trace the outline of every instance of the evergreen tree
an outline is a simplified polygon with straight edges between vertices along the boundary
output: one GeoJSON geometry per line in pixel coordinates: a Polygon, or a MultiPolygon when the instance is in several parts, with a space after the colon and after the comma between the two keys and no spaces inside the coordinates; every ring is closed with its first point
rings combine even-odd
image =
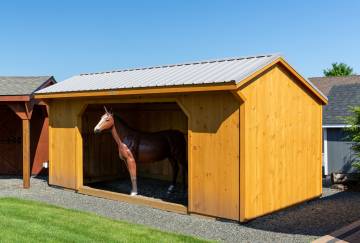
{"type": "Polygon", "coordinates": [[[332,67],[328,69],[323,70],[324,75],[328,77],[329,76],[347,76],[356,74],[354,73],[353,72],[353,68],[344,63],[332,63],[332,67]]]}

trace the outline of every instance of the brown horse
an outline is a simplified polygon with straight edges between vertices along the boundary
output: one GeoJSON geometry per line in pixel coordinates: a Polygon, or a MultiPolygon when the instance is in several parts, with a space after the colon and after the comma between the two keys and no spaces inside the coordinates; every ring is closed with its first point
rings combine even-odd
{"type": "Polygon", "coordinates": [[[180,164],[182,166],[183,176],[183,185],[186,189],[186,175],[187,169],[186,146],[186,141],[183,133],[176,130],[169,130],[150,133],[135,130],[128,125],[117,115],[107,111],[106,107],[104,107],[105,113],[101,118],[99,122],[94,129],[94,133],[99,133],[105,130],[110,130],[113,137],[118,147],[119,158],[124,161],[126,165],[130,175],[132,186],[131,195],[137,195],[137,175],[136,171],[137,163],[149,163],[162,160],[167,158],[171,163],[173,171],[172,183],[168,189],[168,193],[171,193],[175,188],[180,164]]]}

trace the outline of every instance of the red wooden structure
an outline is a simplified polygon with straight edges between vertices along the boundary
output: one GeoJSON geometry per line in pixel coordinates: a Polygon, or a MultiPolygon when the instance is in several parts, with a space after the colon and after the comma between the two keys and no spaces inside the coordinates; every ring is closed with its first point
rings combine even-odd
{"type": "Polygon", "coordinates": [[[34,99],[33,94],[35,91],[53,84],[57,81],[51,76],[41,76],[37,77],[0,77],[0,175],[23,175],[23,188],[29,188],[30,184],[30,175],[37,175],[47,173],[43,168],[43,163],[48,161],[48,119],[47,108],[45,104],[39,101],[34,99]]]}

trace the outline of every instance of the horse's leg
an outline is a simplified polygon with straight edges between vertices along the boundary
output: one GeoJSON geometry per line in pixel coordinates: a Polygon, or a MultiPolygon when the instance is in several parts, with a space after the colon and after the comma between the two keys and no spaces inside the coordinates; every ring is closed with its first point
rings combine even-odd
{"type": "Polygon", "coordinates": [[[132,157],[128,157],[126,161],[127,163],[128,170],[130,175],[132,185],[131,196],[136,195],[137,195],[138,191],[137,190],[137,179],[136,164],[135,159],[131,156],[132,157]]]}
{"type": "Polygon", "coordinates": [[[132,185],[131,196],[136,195],[137,195],[138,191],[137,190],[137,180],[136,161],[132,152],[126,145],[123,145],[123,147],[120,147],[119,150],[119,155],[121,159],[125,161],[130,177],[132,185]]]}
{"type": "Polygon", "coordinates": [[[173,192],[176,186],[177,177],[179,170],[178,162],[174,159],[172,158],[168,158],[171,164],[173,170],[173,174],[172,183],[169,187],[167,193],[169,194],[173,192]]]}
{"type": "Polygon", "coordinates": [[[183,187],[183,191],[185,192],[187,191],[187,187],[186,178],[188,170],[188,166],[187,159],[183,158],[182,163],[182,173],[183,187]]]}

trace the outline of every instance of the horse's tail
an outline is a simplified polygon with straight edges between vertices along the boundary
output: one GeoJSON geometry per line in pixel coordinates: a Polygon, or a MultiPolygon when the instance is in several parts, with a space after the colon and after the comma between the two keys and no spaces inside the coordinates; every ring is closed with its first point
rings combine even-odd
{"type": "Polygon", "coordinates": [[[186,153],[182,156],[186,156],[187,146],[187,142],[186,135],[180,131],[176,130],[171,130],[170,136],[168,137],[169,143],[171,147],[172,153],[186,153]]]}

